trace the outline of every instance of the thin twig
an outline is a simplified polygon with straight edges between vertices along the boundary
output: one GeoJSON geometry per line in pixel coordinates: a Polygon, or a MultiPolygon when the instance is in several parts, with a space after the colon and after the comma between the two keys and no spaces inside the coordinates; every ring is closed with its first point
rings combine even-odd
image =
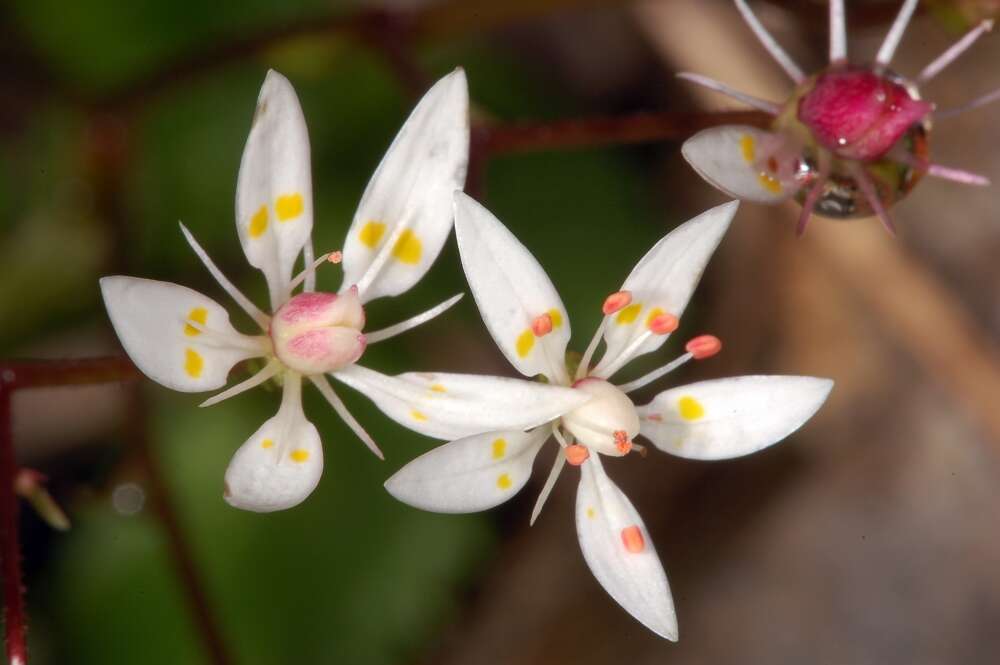
{"type": "Polygon", "coordinates": [[[13,438],[11,400],[13,391],[5,379],[11,374],[4,368],[0,377],[0,555],[3,578],[4,616],[7,662],[11,665],[25,665],[27,661],[26,631],[27,623],[24,603],[18,527],[19,506],[15,493],[15,482],[17,470],[13,446],[13,438]]]}

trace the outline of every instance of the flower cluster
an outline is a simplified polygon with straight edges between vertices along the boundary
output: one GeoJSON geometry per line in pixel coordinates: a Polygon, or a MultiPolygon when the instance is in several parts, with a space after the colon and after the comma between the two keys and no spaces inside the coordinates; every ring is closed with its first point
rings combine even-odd
{"type": "Polygon", "coordinates": [[[934,78],[994,25],[991,19],[983,21],[910,80],[888,68],[919,1],[905,0],[872,65],[862,66],[848,63],[844,0],[830,0],[829,67],[818,73],[807,77],[765,29],[744,0],[734,0],[737,8],[756,36],[796,86],[788,100],[781,104],[756,98],[699,74],[683,73],[678,76],[730,96],[774,117],[769,131],[747,126],[725,126],[705,130],[686,141],[681,151],[693,168],[711,184],[737,198],[772,204],[795,198],[803,204],[796,231],[801,235],[813,213],[830,218],[879,217],[887,231],[895,232],[887,208],[907,194],[925,174],[972,185],[989,185],[984,176],[930,162],[928,141],[933,119],[943,119],[996,100],[999,96],[993,92],[957,109],[941,110],[921,98],[919,88],[934,78]]]}

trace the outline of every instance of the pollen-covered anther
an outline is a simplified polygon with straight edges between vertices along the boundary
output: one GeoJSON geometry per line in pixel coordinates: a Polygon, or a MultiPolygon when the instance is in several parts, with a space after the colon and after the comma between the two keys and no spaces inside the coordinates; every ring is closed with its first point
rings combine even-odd
{"type": "Polygon", "coordinates": [[[662,335],[671,333],[677,329],[679,325],[679,320],[676,316],[665,313],[653,317],[648,323],[649,330],[655,334],[662,335]]]}
{"type": "Polygon", "coordinates": [[[623,290],[610,294],[605,300],[602,306],[602,310],[605,316],[609,316],[619,311],[630,304],[632,300],[631,292],[623,290]]]}
{"type": "Polygon", "coordinates": [[[645,548],[645,540],[642,531],[638,525],[632,525],[621,530],[620,536],[623,544],[627,551],[631,553],[641,553],[645,548]]]}
{"type": "Polygon", "coordinates": [[[342,262],[343,258],[343,254],[341,250],[337,250],[330,253],[327,258],[327,261],[332,264],[338,264],[342,262]]]}
{"type": "Polygon", "coordinates": [[[700,335],[688,341],[685,347],[686,351],[698,360],[709,358],[721,352],[722,344],[720,339],[712,335],[700,335]]]}
{"type": "Polygon", "coordinates": [[[570,465],[579,466],[588,459],[590,454],[588,449],[584,446],[577,444],[567,446],[564,450],[564,453],[567,461],[570,465]]]}
{"type": "Polygon", "coordinates": [[[616,449],[623,455],[627,454],[631,451],[633,444],[624,430],[616,430],[613,434],[616,449]]]}
{"type": "Polygon", "coordinates": [[[553,329],[553,323],[551,315],[547,313],[539,316],[534,319],[531,326],[533,332],[536,337],[542,337],[548,334],[553,329]]]}

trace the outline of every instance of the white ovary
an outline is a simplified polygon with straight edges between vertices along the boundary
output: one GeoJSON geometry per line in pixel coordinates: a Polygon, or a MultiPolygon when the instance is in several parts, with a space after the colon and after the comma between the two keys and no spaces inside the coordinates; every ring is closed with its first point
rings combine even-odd
{"type": "Polygon", "coordinates": [[[339,295],[321,292],[306,292],[293,297],[277,311],[270,324],[270,334],[275,354],[287,367],[306,375],[320,374],[340,369],[357,361],[366,349],[366,340],[361,331],[365,322],[365,314],[356,290],[350,289],[339,295]]]}
{"type": "Polygon", "coordinates": [[[631,443],[624,445],[625,441],[630,442],[639,433],[640,423],[634,404],[621,390],[604,380],[592,377],[588,377],[575,383],[573,388],[592,396],[588,402],[563,416],[561,421],[565,427],[576,439],[578,443],[605,455],[621,456],[627,453],[631,443]]]}

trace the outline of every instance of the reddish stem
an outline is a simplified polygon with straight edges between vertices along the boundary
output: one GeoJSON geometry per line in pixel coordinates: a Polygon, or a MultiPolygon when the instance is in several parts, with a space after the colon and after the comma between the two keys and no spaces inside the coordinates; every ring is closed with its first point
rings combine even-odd
{"type": "Polygon", "coordinates": [[[3,575],[4,619],[7,661],[12,665],[24,665],[27,661],[26,628],[27,624],[24,604],[18,528],[18,502],[15,495],[15,483],[17,470],[13,446],[11,400],[13,389],[5,379],[9,374],[5,370],[0,378],[0,560],[3,575]]]}

